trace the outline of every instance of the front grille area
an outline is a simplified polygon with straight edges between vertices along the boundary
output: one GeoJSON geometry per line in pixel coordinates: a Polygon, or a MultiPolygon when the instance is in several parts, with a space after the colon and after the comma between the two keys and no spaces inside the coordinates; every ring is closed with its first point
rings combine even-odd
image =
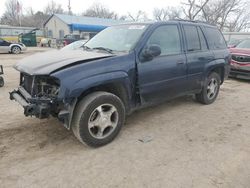
{"type": "Polygon", "coordinates": [[[233,60],[238,62],[245,63],[250,63],[250,56],[241,55],[237,55],[233,54],[232,57],[233,60]]]}

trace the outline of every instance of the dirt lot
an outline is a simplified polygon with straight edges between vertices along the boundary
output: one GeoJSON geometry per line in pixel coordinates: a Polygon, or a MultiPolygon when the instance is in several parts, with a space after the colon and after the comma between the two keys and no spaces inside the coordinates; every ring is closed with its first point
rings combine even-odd
{"type": "Polygon", "coordinates": [[[250,83],[234,80],[227,80],[222,87],[218,100],[214,104],[207,106],[194,102],[191,97],[185,97],[154,107],[139,111],[127,118],[126,124],[117,139],[107,146],[97,149],[93,149],[80,144],[71,133],[64,128],[56,119],[42,120],[24,117],[21,107],[8,99],[8,93],[18,85],[19,74],[11,67],[17,60],[40,50],[35,48],[24,54],[18,55],[0,54],[0,64],[4,64],[6,87],[0,89],[0,187],[92,187],[186,187],[195,187],[202,188],[220,187],[235,188],[250,187],[250,83]],[[152,141],[144,143],[137,140],[150,136],[152,141]]]}

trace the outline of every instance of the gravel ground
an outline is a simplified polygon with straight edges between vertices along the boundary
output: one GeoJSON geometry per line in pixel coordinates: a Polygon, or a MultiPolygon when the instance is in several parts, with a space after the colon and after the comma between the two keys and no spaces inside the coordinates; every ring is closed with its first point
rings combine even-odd
{"type": "Polygon", "coordinates": [[[193,101],[191,97],[184,97],[153,107],[136,112],[127,118],[126,124],[118,137],[110,144],[101,148],[93,149],[79,143],[71,132],[67,130],[55,119],[41,120],[34,118],[24,117],[22,108],[8,98],[8,92],[17,87],[19,75],[12,67],[17,60],[33,53],[46,50],[39,48],[33,48],[21,55],[0,54],[0,64],[4,65],[6,85],[0,91],[0,187],[33,187],[91,187],[172,187],[191,187],[204,188],[208,187],[243,188],[250,187],[250,82],[235,80],[227,80],[222,87],[218,99],[214,104],[206,106],[193,101]],[[142,142],[138,140],[145,140],[149,142],[142,142]]]}

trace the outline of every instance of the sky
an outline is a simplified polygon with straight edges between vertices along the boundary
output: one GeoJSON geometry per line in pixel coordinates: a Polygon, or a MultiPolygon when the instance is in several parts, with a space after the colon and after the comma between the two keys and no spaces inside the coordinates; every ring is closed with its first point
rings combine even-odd
{"type": "MultiPolygon", "coordinates": [[[[125,15],[129,12],[133,14],[134,13],[135,13],[139,10],[145,11],[148,15],[149,17],[152,16],[152,12],[154,8],[163,8],[169,6],[176,6],[180,5],[181,0],[101,0],[103,1],[97,0],[71,0],[71,6],[73,13],[81,13],[85,10],[95,2],[103,4],[111,10],[116,12],[120,15],[125,15]]],[[[25,13],[25,8],[31,7],[36,11],[43,10],[44,8],[51,0],[19,0],[19,1],[23,6],[23,13],[25,13]]],[[[68,10],[67,5],[68,7],[68,0],[53,0],[57,3],[60,3],[62,6],[64,10],[68,10]]],[[[5,9],[5,2],[8,0],[0,0],[0,16],[4,13],[5,9]]]]}

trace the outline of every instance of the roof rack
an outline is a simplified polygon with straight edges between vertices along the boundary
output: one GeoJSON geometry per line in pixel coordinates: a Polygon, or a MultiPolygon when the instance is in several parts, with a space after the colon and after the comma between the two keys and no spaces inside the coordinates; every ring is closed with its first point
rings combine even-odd
{"type": "Polygon", "coordinates": [[[216,25],[203,21],[199,20],[194,20],[180,19],[172,19],[169,21],[181,21],[186,22],[197,23],[201,23],[209,25],[216,26],[216,25]]]}

